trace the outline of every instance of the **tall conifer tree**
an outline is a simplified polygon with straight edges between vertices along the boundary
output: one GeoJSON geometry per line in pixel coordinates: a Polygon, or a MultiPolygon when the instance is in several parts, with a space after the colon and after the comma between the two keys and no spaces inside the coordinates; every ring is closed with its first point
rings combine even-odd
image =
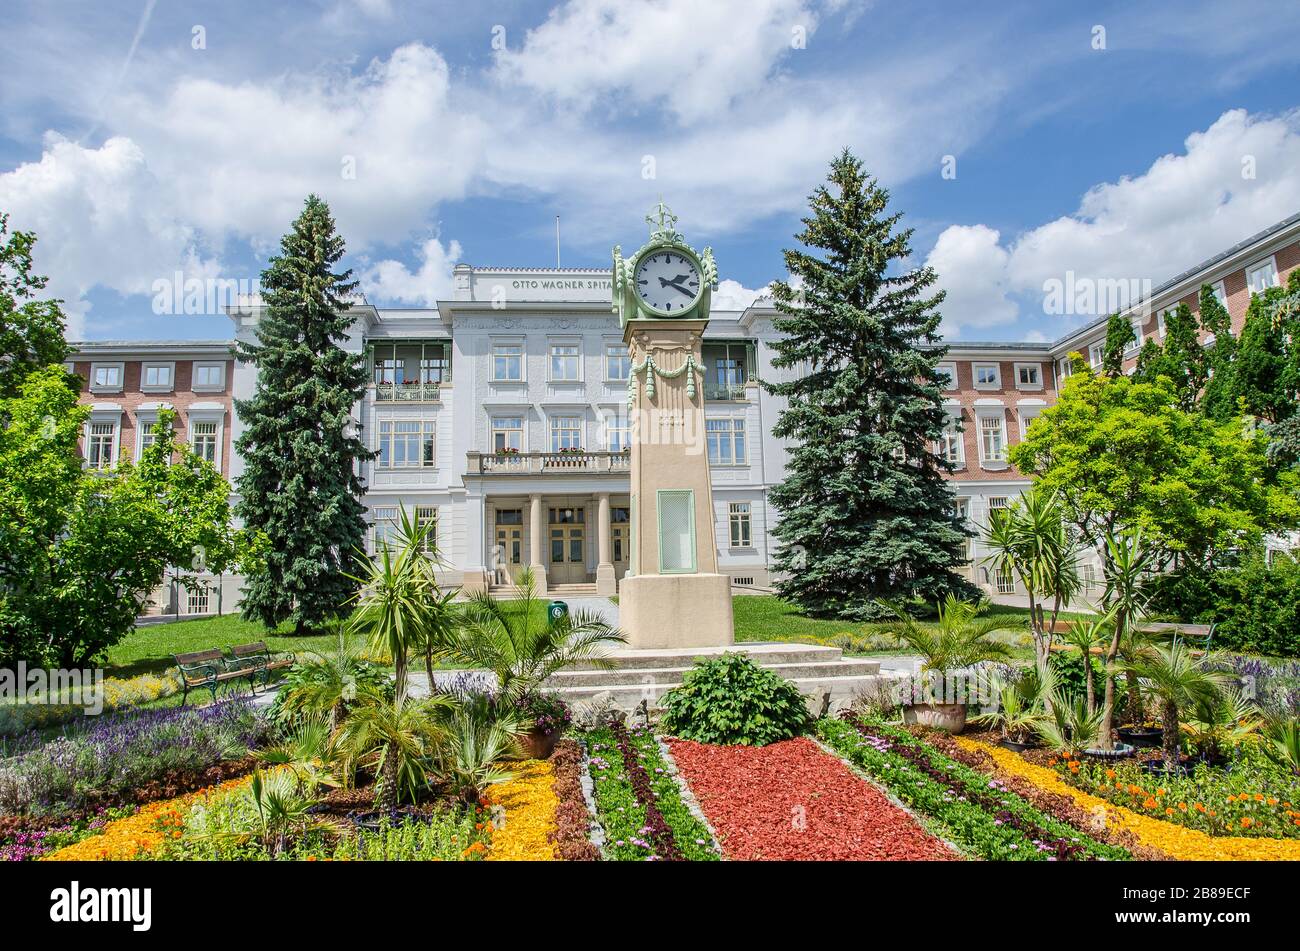
{"type": "Polygon", "coordinates": [[[238,512],[247,527],[265,532],[268,542],[264,564],[249,577],[243,600],[244,615],[272,626],[287,620],[301,633],[340,613],[355,587],[350,575],[355,551],[363,544],[365,528],[357,463],[370,455],[354,431],[351,412],[363,393],[367,377],[363,358],[340,347],[353,319],[346,315],[349,295],[357,288],[350,271],[334,271],[345,250],[326,203],[313,194],[260,278],[265,309],[256,329],[258,344],[238,344],[239,358],[256,364],[259,378],[252,398],[235,402],[245,428],[236,445],[246,464],[238,481],[238,512]]]}
{"type": "Polygon", "coordinates": [[[784,258],[794,283],[776,282],[771,289],[777,310],[774,367],[795,370],[786,380],[767,383],[769,391],[788,400],[772,432],[792,440],[786,478],[769,496],[781,514],[775,532],[781,543],[775,557],[779,593],[813,615],[867,618],[881,615],[874,598],[921,598],[931,603],[946,593],[979,594],[953,570],[962,564],[966,532],[943,474],[953,468],[932,450],[950,419],[942,404],[937,364],[947,351],[938,345],[942,292],[930,293],[937,276],[929,267],[905,270],[912,230],[897,228],[901,215],[887,213],[888,193],[866,174],[860,161],[847,150],[832,162],[828,182],[815,190],[799,241],[804,247],[785,251],[784,258]]]}

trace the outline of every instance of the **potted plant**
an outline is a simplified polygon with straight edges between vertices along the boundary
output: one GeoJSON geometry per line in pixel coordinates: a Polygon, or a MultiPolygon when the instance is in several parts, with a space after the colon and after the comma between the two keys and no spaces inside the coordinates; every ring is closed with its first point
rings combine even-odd
{"type": "Polygon", "coordinates": [[[998,730],[1002,733],[999,745],[1018,753],[1035,746],[1038,726],[1046,719],[1042,701],[1051,688],[1034,668],[1022,672],[1016,680],[1008,682],[995,677],[993,684],[997,697],[997,709],[972,718],[972,722],[998,730]]]}
{"type": "Polygon", "coordinates": [[[921,656],[921,683],[915,683],[905,714],[905,720],[930,728],[958,734],[965,728],[967,703],[936,699],[952,695],[950,679],[964,670],[985,662],[1005,660],[1011,656],[1010,646],[991,638],[992,633],[1001,628],[1001,623],[992,619],[977,620],[982,604],[962,601],[950,594],[938,606],[938,619],[932,624],[920,624],[900,606],[879,602],[896,616],[899,623],[890,630],[910,649],[921,656]]]}
{"type": "Polygon", "coordinates": [[[555,695],[530,690],[516,699],[514,713],[520,724],[518,738],[520,746],[525,756],[532,759],[546,759],[551,756],[558,740],[571,722],[571,715],[568,705],[555,695]]]}

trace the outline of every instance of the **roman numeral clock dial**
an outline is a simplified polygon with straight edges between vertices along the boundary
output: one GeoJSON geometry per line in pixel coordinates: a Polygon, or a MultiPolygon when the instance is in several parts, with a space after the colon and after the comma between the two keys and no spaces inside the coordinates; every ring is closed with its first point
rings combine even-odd
{"type": "Polygon", "coordinates": [[[637,295],[649,307],[666,314],[679,313],[691,307],[700,296],[702,288],[700,273],[693,260],[685,255],[671,250],[663,251],[654,251],[639,261],[635,273],[635,287],[637,295]]]}

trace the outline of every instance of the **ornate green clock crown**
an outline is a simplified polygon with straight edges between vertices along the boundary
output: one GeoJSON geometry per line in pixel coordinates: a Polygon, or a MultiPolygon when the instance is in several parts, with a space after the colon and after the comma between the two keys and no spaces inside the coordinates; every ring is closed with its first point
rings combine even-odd
{"type": "Polygon", "coordinates": [[[709,314],[712,290],[717,286],[717,268],[710,247],[698,254],[684,240],[676,228],[677,218],[661,200],[654,211],[645,219],[651,230],[650,240],[629,258],[623,258],[620,245],[613,248],[612,309],[620,315],[620,327],[633,320],[676,319],[706,320],[709,314]]]}

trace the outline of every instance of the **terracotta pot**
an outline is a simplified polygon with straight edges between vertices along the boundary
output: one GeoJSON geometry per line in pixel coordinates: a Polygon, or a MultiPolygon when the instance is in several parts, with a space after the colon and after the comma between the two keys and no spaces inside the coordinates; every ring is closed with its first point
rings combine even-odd
{"type": "Polygon", "coordinates": [[[539,728],[517,734],[520,746],[525,758],[542,760],[550,758],[561,734],[560,730],[552,730],[549,734],[539,728]]]}
{"type": "Polygon", "coordinates": [[[930,704],[924,703],[911,705],[905,712],[905,721],[929,728],[955,734],[961,733],[964,729],[966,721],[966,705],[954,703],[930,704]]]}

